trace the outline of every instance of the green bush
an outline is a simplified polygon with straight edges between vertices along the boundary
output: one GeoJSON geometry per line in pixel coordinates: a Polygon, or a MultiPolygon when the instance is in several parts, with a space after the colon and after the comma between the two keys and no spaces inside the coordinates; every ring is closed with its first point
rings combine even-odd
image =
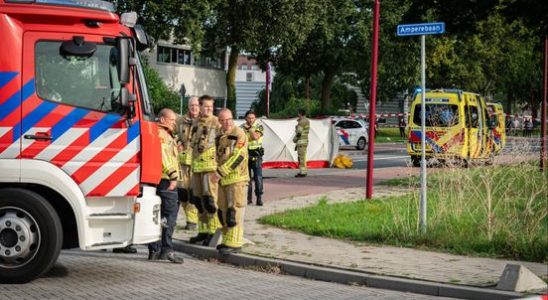
{"type": "Polygon", "coordinates": [[[169,108],[173,110],[178,113],[180,109],[180,96],[177,92],[173,91],[168,87],[160,76],[157,71],[151,68],[146,61],[143,64],[143,69],[145,74],[151,100],[154,111],[156,114],[163,108],[169,108]]]}

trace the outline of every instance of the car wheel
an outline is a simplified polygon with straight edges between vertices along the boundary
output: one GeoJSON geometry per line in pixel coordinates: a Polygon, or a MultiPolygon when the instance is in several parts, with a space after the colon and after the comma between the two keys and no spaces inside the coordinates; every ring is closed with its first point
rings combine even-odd
{"type": "Polygon", "coordinates": [[[63,236],[61,221],[55,210],[47,200],[38,194],[29,190],[13,188],[0,189],[0,283],[26,283],[43,274],[49,270],[58,258],[62,246],[63,236]]]}
{"type": "Polygon", "coordinates": [[[356,146],[357,150],[361,150],[365,149],[366,143],[366,141],[364,137],[361,137],[358,141],[356,146]]]}

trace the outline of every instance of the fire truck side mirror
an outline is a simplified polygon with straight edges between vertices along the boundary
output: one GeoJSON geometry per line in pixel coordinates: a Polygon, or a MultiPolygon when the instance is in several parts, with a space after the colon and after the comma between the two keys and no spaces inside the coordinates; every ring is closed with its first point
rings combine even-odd
{"type": "Polygon", "coordinates": [[[119,52],[118,63],[117,69],[118,69],[119,80],[122,85],[129,84],[130,71],[129,66],[130,50],[129,39],[125,38],[117,38],[117,47],[119,52]]]}

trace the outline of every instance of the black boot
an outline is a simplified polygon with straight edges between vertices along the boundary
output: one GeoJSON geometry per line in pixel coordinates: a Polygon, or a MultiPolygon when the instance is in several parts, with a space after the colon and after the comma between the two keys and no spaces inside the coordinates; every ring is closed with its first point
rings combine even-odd
{"type": "Polygon", "coordinates": [[[160,251],[153,251],[149,250],[149,253],[148,260],[159,260],[160,256],[160,251]]]}
{"type": "Polygon", "coordinates": [[[206,233],[198,233],[198,235],[189,239],[189,243],[194,244],[202,243],[209,235],[206,233]]]}
{"type": "Polygon", "coordinates": [[[214,235],[212,234],[207,234],[206,238],[203,241],[202,245],[205,246],[209,246],[210,243],[214,235]]]}
{"type": "Polygon", "coordinates": [[[256,205],[259,206],[263,206],[263,202],[260,196],[258,198],[257,196],[256,205]]]}

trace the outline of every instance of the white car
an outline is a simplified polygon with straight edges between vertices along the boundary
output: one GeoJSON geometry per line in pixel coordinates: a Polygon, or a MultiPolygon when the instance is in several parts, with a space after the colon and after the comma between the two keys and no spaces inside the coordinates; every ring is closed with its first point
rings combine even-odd
{"type": "Polygon", "coordinates": [[[359,150],[363,150],[367,144],[368,140],[368,125],[365,121],[361,120],[343,119],[333,121],[339,137],[339,147],[354,147],[359,150]]]}

